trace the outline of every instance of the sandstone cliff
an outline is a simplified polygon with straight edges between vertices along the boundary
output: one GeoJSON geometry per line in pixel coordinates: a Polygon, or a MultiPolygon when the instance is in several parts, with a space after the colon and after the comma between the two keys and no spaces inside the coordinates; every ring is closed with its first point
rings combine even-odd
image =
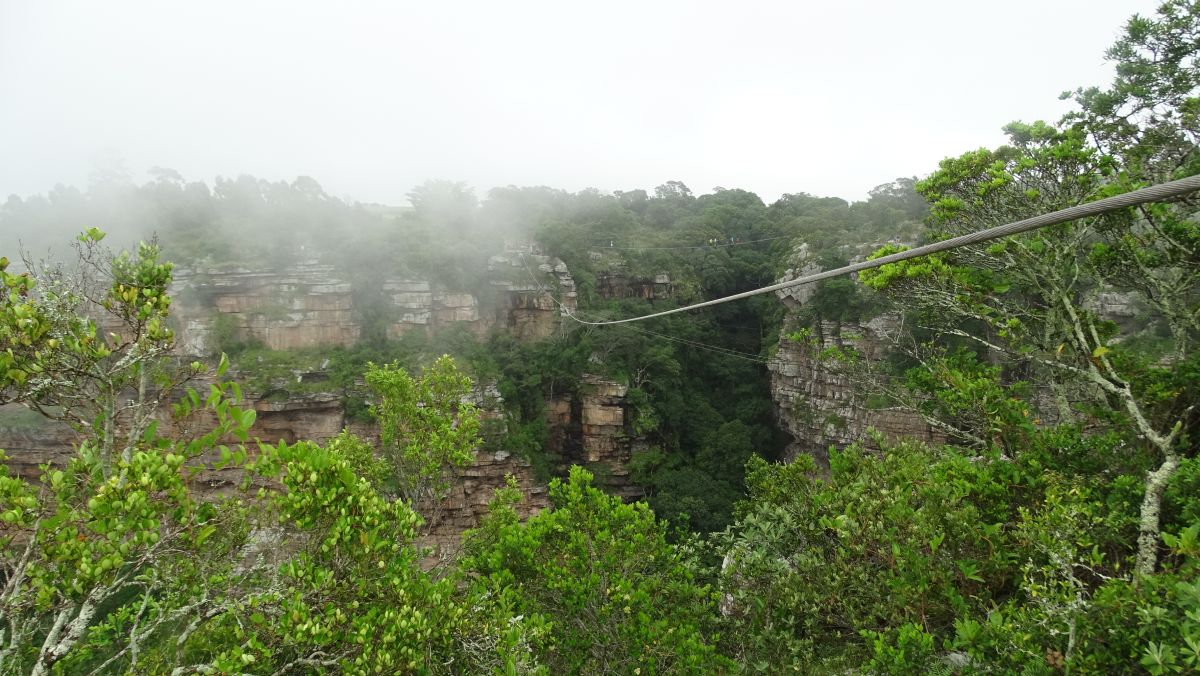
{"type": "MultiPolygon", "coordinates": [[[[283,270],[215,269],[178,271],[172,288],[178,352],[183,355],[208,355],[218,348],[220,340],[254,341],[274,350],[353,346],[363,335],[362,319],[355,309],[355,288],[332,266],[311,261],[283,270]]],[[[485,293],[444,288],[433,281],[403,277],[386,278],[380,290],[394,314],[387,333],[394,338],[412,331],[432,332],[453,324],[481,335],[491,330],[507,330],[522,340],[539,340],[560,331],[563,314],[576,308],[575,282],[563,261],[540,253],[535,244],[520,243],[489,259],[485,293]]],[[[494,492],[512,474],[524,494],[521,511],[526,517],[547,505],[546,490],[528,462],[504,449],[504,417],[498,392],[485,386],[475,394],[489,432],[484,447],[476,452],[474,464],[456,471],[457,480],[430,527],[430,542],[441,548],[456,542],[460,532],[477,524],[494,492]]],[[[376,426],[347,418],[341,392],[323,391],[320,382],[328,376],[319,370],[284,373],[246,391],[247,402],[258,414],[250,435],[268,443],[308,440],[323,444],[346,428],[367,439],[378,441],[376,426]]],[[[583,456],[557,448],[550,451],[579,462],[587,460],[602,480],[622,487],[629,446],[625,433],[621,386],[596,380],[578,402],[577,444],[583,456]]],[[[16,406],[0,407],[0,449],[7,451],[13,473],[32,479],[40,475],[39,465],[65,463],[79,439],[72,430],[16,406]]],[[[229,491],[241,478],[236,470],[206,470],[193,478],[200,489],[217,495],[229,491]]],[[[253,376],[254,364],[248,364],[241,376],[253,376]]],[[[166,420],[161,430],[169,435],[173,424],[166,420]]]]}
{"type": "Polygon", "coordinates": [[[283,350],[325,345],[349,346],[358,340],[361,330],[354,311],[351,285],[343,280],[332,266],[311,261],[282,270],[212,269],[199,271],[177,270],[171,292],[175,302],[173,313],[178,325],[177,344],[183,354],[201,355],[210,351],[216,333],[226,329],[243,340],[253,339],[272,349],[283,350]]]}
{"type": "Polygon", "coordinates": [[[510,331],[520,340],[534,340],[549,337],[559,330],[563,314],[574,311],[577,306],[577,293],[574,280],[564,262],[557,258],[540,254],[535,245],[528,245],[529,251],[519,246],[491,257],[488,262],[489,284],[500,294],[493,315],[496,325],[510,331]]]}
{"type": "MultiPolygon", "coordinates": [[[[525,517],[548,506],[545,486],[537,478],[530,463],[504,450],[504,418],[495,388],[480,388],[472,396],[486,424],[485,444],[476,452],[473,465],[454,470],[456,479],[448,496],[442,503],[426,510],[437,515],[430,523],[429,543],[441,547],[456,541],[461,531],[478,525],[496,488],[504,486],[509,475],[514,477],[524,496],[518,511],[525,517]]],[[[249,436],[268,444],[306,440],[323,444],[346,429],[371,442],[377,443],[379,434],[376,424],[346,419],[340,395],[330,393],[291,396],[286,399],[264,399],[252,394],[246,403],[258,413],[249,436]]],[[[43,464],[63,465],[72,455],[80,437],[65,425],[48,420],[18,405],[0,406],[0,448],[8,454],[10,473],[37,481],[43,464]]],[[[226,495],[244,478],[240,469],[205,469],[192,477],[193,485],[203,494],[226,495]]],[[[178,431],[180,423],[165,418],[160,431],[168,435],[178,431]]],[[[203,460],[210,462],[217,460],[215,454],[203,460]]]]}
{"type": "Polygon", "coordinates": [[[612,380],[592,374],[584,374],[578,395],[558,395],[549,401],[547,412],[551,435],[547,450],[559,473],[564,473],[569,465],[575,464],[585,467],[595,475],[597,485],[627,500],[633,500],[644,496],[644,490],[631,481],[629,462],[634,449],[642,441],[632,433],[632,420],[627,399],[628,387],[612,380]]]}
{"type": "Polygon", "coordinates": [[[867,359],[880,359],[886,356],[886,344],[882,337],[889,328],[891,317],[881,317],[862,324],[845,324],[838,322],[821,322],[812,329],[814,343],[793,341],[787,336],[797,328],[793,322],[786,323],[780,337],[778,350],[767,366],[771,373],[771,388],[779,424],[792,438],[786,452],[787,460],[802,454],[813,456],[819,466],[827,466],[829,447],[843,448],[857,441],[872,446],[868,430],[875,429],[889,439],[912,438],[934,443],[945,443],[944,434],[929,425],[921,416],[908,411],[876,409],[870,406],[871,394],[820,356],[821,350],[831,347],[854,347],[867,359]]]}
{"type": "Polygon", "coordinates": [[[533,245],[519,245],[494,256],[488,261],[486,289],[451,289],[431,280],[405,276],[385,277],[379,288],[357,289],[333,266],[311,261],[282,270],[233,268],[177,271],[172,289],[178,350],[185,355],[206,355],[218,349],[223,341],[255,342],[275,350],[355,345],[363,334],[363,319],[355,306],[355,298],[378,293],[391,317],[386,331],[393,339],[413,331],[431,332],[457,324],[481,336],[492,329],[509,330],[521,340],[535,340],[550,336],[560,329],[563,313],[576,309],[575,283],[566,265],[560,259],[533,252],[533,245]]]}
{"type": "MultiPolygon", "coordinates": [[[[871,445],[868,429],[878,430],[887,438],[907,437],[942,444],[945,436],[913,412],[871,407],[871,394],[820,355],[822,350],[832,347],[853,347],[866,360],[884,360],[888,352],[886,336],[895,329],[895,316],[883,315],[864,322],[818,321],[809,329],[811,334],[804,342],[791,339],[799,327],[795,313],[812,299],[816,285],[805,284],[779,290],[775,294],[790,312],[780,333],[777,352],[768,364],[778,424],[793,438],[786,451],[787,460],[805,454],[812,456],[819,466],[828,466],[829,447],[843,448],[855,442],[871,445]]],[[[780,281],[795,279],[821,271],[805,243],[793,250],[791,266],[780,281]]]]}

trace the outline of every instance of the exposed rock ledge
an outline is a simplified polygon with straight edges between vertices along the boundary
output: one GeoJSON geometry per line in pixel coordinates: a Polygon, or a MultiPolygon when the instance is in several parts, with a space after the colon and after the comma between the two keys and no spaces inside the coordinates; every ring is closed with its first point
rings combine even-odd
{"type": "MultiPolygon", "coordinates": [[[[885,359],[888,350],[884,336],[895,327],[895,317],[884,315],[861,324],[823,321],[812,327],[812,343],[797,342],[789,338],[798,328],[794,315],[786,320],[780,334],[778,351],[768,364],[771,375],[771,391],[779,424],[793,439],[785,452],[788,460],[804,454],[812,456],[819,466],[827,467],[830,447],[843,448],[855,442],[871,445],[868,429],[878,430],[888,439],[913,438],[943,444],[946,437],[917,414],[907,411],[873,409],[866,404],[871,393],[860,391],[848,377],[832,368],[820,358],[819,353],[827,347],[855,347],[865,360],[885,359]]],[[[801,244],[792,251],[791,265],[780,282],[821,272],[807,244],[801,244]]],[[[806,284],[778,290],[775,295],[792,311],[798,310],[812,298],[816,284],[806,284]]],[[[864,247],[856,256],[859,260],[870,247],[864,247]]]]}

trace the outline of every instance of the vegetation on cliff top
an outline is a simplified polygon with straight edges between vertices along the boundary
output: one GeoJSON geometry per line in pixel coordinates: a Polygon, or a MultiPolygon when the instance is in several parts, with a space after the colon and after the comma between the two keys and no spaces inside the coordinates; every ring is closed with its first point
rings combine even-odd
{"type": "MultiPolygon", "coordinates": [[[[766,300],[644,326],[568,332],[531,345],[502,334],[457,345],[463,365],[498,382],[513,415],[511,433],[537,452],[547,392],[573,391],[586,371],[626,382],[638,432],[651,447],[636,459],[637,478],[651,490],[648,503],[627,504],[598,490],[580,467],[550,483],[551,508],[520,523],[513,485],[499,492],[484,523],[464,537],[464,557],[425,570],[418,541],[436,519],[449,468],[467,463],[479,437],[477,411],[462,400],[470,384],[448,356],[414,376],[392,358],[429,356],[429,344],[398,344],[376,334],[334,366],[345,383],[363,374],[383,433],[379,450],[346,432],[327,443],[255,444],[247,437],[255,418],[222,356],[214,373],[170,356],[170,266],[152,244],[111,256],[94,228],[78,238],[79,265],[14,271],[0,258],[0,403],[18,403],[71,424],[83,439],[68,465],[44,467],[39,481],[0,472],[0,673],[605,672],[1180,673],[1200,671],[1200,464],[1195,443],[1199,288],[1197,202],[1192,198],[1068,224],[863,275],[864,288],[845,282],[823,285],[797,322],[855,322],[884,310],[904,319],[894,339],[902,358],[876,363],[843,346],[827,352],[831,368],[945,431],[950,442],[936,447],[879,437],[831,454],[827,473],[805,458],[777,465],[762,363],[781,319],[766,300]],[[1104,314],[1107,293],[1141,300],[1137,326],[1123,326],[1104,314]],[[200,481],[232,477],[225,494],[200,493],[200,481]]],[[[514,189],[495,192],[483,205],[454,183],[424,186],[396,226],[426,233],[421,241],[473,240],[457,251],[432,247],[408,262],[467,288],[492,243],[470,237],[481,219],[537,225],[536,236],[571,265],[588,315],[624,314],[764,284],[786,264],[792,234],[804,234],[824,262],[858,254],[840,246],[874,222],[887,231],[922,214],[910,186],[933,205],[924,238],[939,238],[1196,172],[1199,5],[1174,0],[1152,18],[1133,18],[1111,52],[1118,75],[1111,87],[1075,91],[1078,110],[1057,123],[1011,124],[1009,146],[952,157],[914,187],[898,181],[859,206],[793,194],[768,207],[744,190],[693,196],[682,183],[614,195],[514,189]],[[605,291],[604,276],[659,273],[680,281],[671,299],[619,298],[605,291]],[[697,244],[670,254],[653,246],[697,244]]],[[[302,247],[329,245],[322,222],[346,210],[308,181],[281,187],[247,180],[221,185],[215,195],[168,178],[161,192],[199,204],[189,219],[218,203],[254,223],[265,200],[295,201],[302,247]]],[[[193,259],[230,260],[224,243],[176,238],[193,259]]],[[[387,241],[387,232],[365,228],[358,243],[387,241]]]]}

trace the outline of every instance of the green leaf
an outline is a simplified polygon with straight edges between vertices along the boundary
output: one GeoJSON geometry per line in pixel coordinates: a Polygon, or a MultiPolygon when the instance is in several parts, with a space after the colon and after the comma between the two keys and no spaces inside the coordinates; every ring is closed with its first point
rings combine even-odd
{"type": "Polygon", "coordinates": [[[155,437],[158,425],[158,420],[153,420],[148,425],[142,436],[144,444],[150,444],[155,437]]]}
{"type": "Polygon", "coordinates": [[[195,543],[197,546],[201,546],[205,540],[213,534],[216,530],[216,526],[212,525],[208,525],[200,529],[196,537],[195,543]]]}

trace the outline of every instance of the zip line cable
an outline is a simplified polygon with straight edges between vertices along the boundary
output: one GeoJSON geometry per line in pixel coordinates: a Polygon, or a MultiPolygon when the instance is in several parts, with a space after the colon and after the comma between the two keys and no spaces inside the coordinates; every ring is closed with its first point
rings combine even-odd
{"type": "Polygon", "coordinates": [[[728,348],[719,347],[676,337],[665,335],[650,331],[633,327],[627,327],[637,332],[653,336],[670,341],[688,345],[696,348],[713,352],[762,364],[766,364],[767,360],[763,359],[757,355],[753,355],[728,348]]]}
{"type": "Polygon", "coordinates": [[[1200,174],[1146,188],[960,236],[897,253],[741,293],[656,313],[623,319],[602,321],[589,321],[582,319],[565,307],[561,309],[571,319],[583,325],[600,326],[635,322],[679,313],[729,302],[881,266],[1017,234],[1065,222],[1098,215],[1124,208],[1177,197],[1200,190],[1200,174]]]}
{"type": "Polygon", "coordinates": [[[794,239],[796,235],[783,235],[774,237],[738,242],[727,242],[720,238],[716,238],[722,241],[712,244],[681,246],[645,246],[641,247],[631,246],[605,246],[602,240],[599,246],[592,247],[597,251],[610,250],[634,250],[639,251],[662,250],[694,250],[723,248],[786,239],[794,239]]]}
{"type": "MultiPolygon", "coordinates": [[[[766,365],[767,361],[760,356],[731,349],[690,340],[661,334],[651,331],[630,326],[628,328],[636,332],[687,345],[698,349],[705,350],[732,357],[751,361],[766,365]]],[[[553,303],[559,307],[561,313],[566,316],[573,316],[571,310],[555,298],[553,294],[545,288],[532,272],[528,266],[524,253],[521,257],[522,266],[539,291],[547,296],[553,303]]]]}

